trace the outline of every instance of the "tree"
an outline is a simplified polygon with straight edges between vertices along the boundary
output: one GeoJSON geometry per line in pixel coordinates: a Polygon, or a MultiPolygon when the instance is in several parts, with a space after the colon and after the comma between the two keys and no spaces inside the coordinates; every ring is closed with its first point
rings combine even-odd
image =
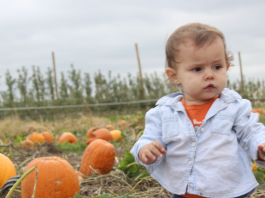
{"type": "Polygon", "coordinates": [[[16,79],[12,78],[11,74],[10,73],[8,69],[5,75],[5,78],[7,87],[7,91],[3,92],[1,92],[1,95],[3,99],[3,102],[4,106],[10,107],[14,107],[15,106],[14,102],[15,98],[15,87],[16,79]]]}
{"type": "Polygon", "coordinates": [[[18,90],[19,88],[20,98],[20,104],[21,102],[20,106],[25,106],[23,107],[27,106],[28,98],[29,98],[28,93],[27,87],[30,80],[28,77],[28,70],[23,66],[21,70],[19,68],[17,71],[19,75],[18,77],[17,86],[18,90]]]}

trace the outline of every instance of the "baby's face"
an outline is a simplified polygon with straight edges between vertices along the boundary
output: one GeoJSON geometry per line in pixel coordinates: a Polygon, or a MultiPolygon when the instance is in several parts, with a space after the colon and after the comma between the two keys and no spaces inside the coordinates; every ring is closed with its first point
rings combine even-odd
{"type": "Polygon", "coordinates": [[[221,38],[217,37],[211,44],[207,43],[200,48],[196,48],[193,44],[193,40],[188,40],[187,43],[181,45],[179,49],[180,49],[180,53],[178,57],[179,62],[175,68],[167,68],[166,72],[169,78],[173,83],[180,84],[185,95],[185,100],[187,104],[202,104],[206,102],[215,96],[221,93],[226,86],[227,80],[226,73],[229,66],[226,62],[225,57],[224,43],[221,38]]]}

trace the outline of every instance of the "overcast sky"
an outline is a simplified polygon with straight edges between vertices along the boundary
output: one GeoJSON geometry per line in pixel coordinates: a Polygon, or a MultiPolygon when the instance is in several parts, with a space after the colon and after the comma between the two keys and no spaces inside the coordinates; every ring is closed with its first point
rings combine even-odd
{"type": "Polygon", "coordinates": [[[244,74],[246,78],[256,78],[264,79],[265,67],[265,1],[234,0],[192,0],[188,1],[182,0],[143,0],[123,1],[103,0],[99,1],[81,0],[12,0],[6,1],[0,0],[0,48],[1,52],[0,61],[0,90],[3,90],[5,82],[5,73],[8,69],[13,77],[17,77],[17,70],[24,66],[30,70],[32,65],[39,66],[43,73],[47,71],[47,67],[52,67],[51,51],[54,51],[56,60],[57,76],[62,72],[67,72],[72,64],[79,70],[90,73],[92,78],[99,69],[104,74],[111,70],[114,75],[119,74],[125,77],[129,71],[133,76],[138,72],[138,68],[135,50],[135,43],[138,43],[143,73],[151,73],[156,70],[161,77],[164,71],[165,55],[165,44],[168,37],[175,29],[184,24],[192,22],[201,22],[215,26],[223,32],[227,41],[227,47],[234,55],[234,67],[229,70],[229,78],[233,81],[240,78],[238,55],[238,51],[241,52],[244,74]]]}

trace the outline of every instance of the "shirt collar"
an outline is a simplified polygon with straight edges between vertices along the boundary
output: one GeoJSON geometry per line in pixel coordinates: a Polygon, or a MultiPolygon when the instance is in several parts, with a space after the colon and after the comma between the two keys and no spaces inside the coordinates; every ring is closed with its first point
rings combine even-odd
{"type": "MultiPolygon", "coordinates": [[[[156,104],[157,105],[171,106],[174,110],[184,110],[184,107],[180,101],[181,99],[185,97],[183,93],[171,93],[173,94],[169,94],[159,99],[156,104]]],[[[225,88],[222,92],[220,96],[220,98],[216,99],[216,100],[213,105],[214,108],[219,109],[222,105],[222,107],[227,106],[228,103],[231,103],[241,99],[243,98],[236,92],[227,88],[225,88]]]]}

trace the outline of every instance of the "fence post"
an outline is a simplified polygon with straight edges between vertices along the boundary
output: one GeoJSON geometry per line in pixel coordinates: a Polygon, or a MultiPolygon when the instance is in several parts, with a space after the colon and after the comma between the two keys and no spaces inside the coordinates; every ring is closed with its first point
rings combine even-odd
{"type": "Polygon", "coordinates": [[[54,73],[54,79],[55,83],[56,93],[57,101],[59,99],[58,88],[56,74],[56,70],[55,59],[54,52],[52,52],[53,67],[54,73]]]}
{"type": "Polygon", "coordinates": [[[242,97],[244,94],[244,81],[243,74],[242,65],[241,58],[241,54],[242,53],[238,52],[239,60],[240,69],[241,79],[241,87],[242,97]]]}
{"type": "MultiPolygon", "coordinates": [[[[138,64],[140,77],[142,89],[143,91],[143,95],[142,96],[144,101],[145,99],[145,95],[144,84],[142,75],[141,66],[139,54],[138,47],[137,43],[135,43],[136,52],[137,56],[138,64]]],[[[145,112],[147,112],[147,108],[145,104],[145,112]]]]}
{"type": "Polygon", "coordinates": [[[143,83],[144,85],[143,81],[141,67],[140,59],[139,55],[138,46],[136,42],[135,45],[136,51],[138,63],[140,78],[143,92],[143,96],[142,96],[144,100],[145,98],[145,94],[144,87],[143,83]]]}

